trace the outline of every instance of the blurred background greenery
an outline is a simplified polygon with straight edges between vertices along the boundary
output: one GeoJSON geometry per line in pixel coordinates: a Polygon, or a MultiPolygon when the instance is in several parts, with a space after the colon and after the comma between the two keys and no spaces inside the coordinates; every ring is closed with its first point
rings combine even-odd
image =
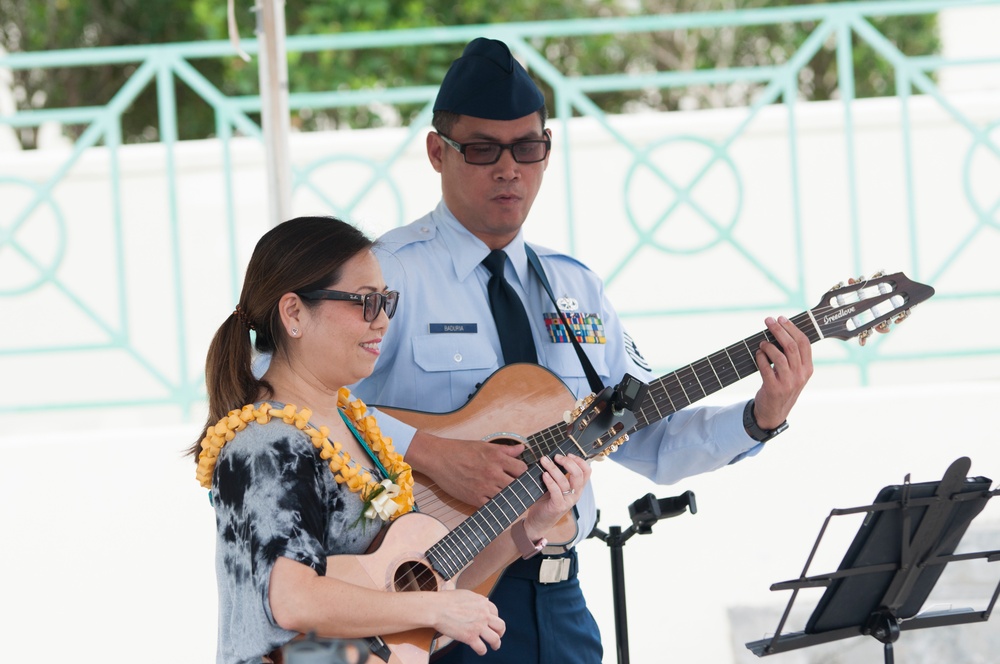
{"type": "MultiPolygon", "coordinates": [[[[556,4],[534,0],[360,0],[326,1],[288,0],[285,9],[288,36],[330,34],[450,26],[734,10],[823,3],[812,0],[565,0],[556,4]]],[[[225,0],[0,0],[0,46],[9,53],[228,39],[225,0]]],[[[815,27],[812,21],[777,25],[731,26],[629,34],[538,38],[533,45],[559,70],[571,76],[781,65],[792,55],[815,27]]],[[[366,89],[438,84],[452,60],[459,55],[457,47],[411,47],[288,53],[290,91],[295,92],[366,89]]],[[[18,110],[104,105],[138,66],[137,62],[73,68],[13,70],[11,90],[18,110]]],[[[607,113],[745,106],[763,83],[599,93],[592,95],[594,103],[607,113]]],[[[292,112],[292,127],[300,131],[406,125],[420,109],[403,105],[389,112],[368,106],[292,112]]],[[[875,17],[871,23],[907,56],[936,54],[940,46],[935,15],[875,17]]],[[[192,64],[228,96],[255,95],[258,91],[257,59],[246,62],[235,57],[197,60],[192,64]]],[[[892,95],[894,83],[891,66],[854,36],[855,97],[892,95]]],[[[836,55],[832,41],[820,50],[800,74],[799,89],[802,100],[825,100],[837,97],[836,55]]],[[[214,135],[215,121],[211,108],[185,85],[176,82],[180,139],[208,138],[214,135]]],[[[123,135],[128,143],[157,141],[157,93],[153,85],[142,93],[123,119],[123,135]]],[[[253,39],[256,20],[252,0],[236,1],[236,16],[242,39],[253,39]]],[[[37,127],[18,128],[18,139],[25,150],[37,147],[37,127]]],[[[83,127],[65,126],[68,137],[76,138],[83,127]]]]}

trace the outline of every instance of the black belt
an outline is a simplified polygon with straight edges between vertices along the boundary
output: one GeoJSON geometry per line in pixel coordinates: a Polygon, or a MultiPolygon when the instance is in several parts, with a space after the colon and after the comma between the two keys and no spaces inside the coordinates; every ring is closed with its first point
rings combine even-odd
{"type": "Polygon", "coordinates": [[[578,558],[575,547],[565,553],[557,555],[537,555],[527,560],[519,559],[506,568],[504,574],[511,577],[531,580],[541,583],[556,583],[575,578],[578,572],[578,558]]]}

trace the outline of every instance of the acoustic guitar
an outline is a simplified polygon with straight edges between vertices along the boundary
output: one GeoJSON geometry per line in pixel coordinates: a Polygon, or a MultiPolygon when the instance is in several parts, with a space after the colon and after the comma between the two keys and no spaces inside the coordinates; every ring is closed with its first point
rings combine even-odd
{"type": "MultiPolygon", "coordinates": [[[[610,406],[618,388],[608,388],[577,405],[577,400],[560,379],[537,365],[514,364],[501,368],[486,380],[468,403],[453,412],[437,414],[378,406],[379,410],[420,429],[446,437],[494,441],[517,440],[527,444],[521,457],[529,469],[478,510],[451,498],[425,476],[415,472],[415,499],[420,511],[401,516],[385,532],[385,537],[373,552],[359,556],[335,556],[329,561],[327,574],[352,583],[386,591],[437,590],[455,587],[463,568],[545,493],[539,457],[570,453],[585,458],[601,457],[615,451],[632,433],[758,371],[754,354],[762,340],[777,343],[767,329],[651,382],[642,401],[630,410],[610,406]]],[[[813,343],[825,338],[850,339],[858,336],[862,346],[874,330],[886,331],[910,315],[911,308],[933,296],[934,288],[908,280],[902,273],[880,274],[829,290],[817,306],[790,319],[813,343]]],[[[372,653],[392,664],[424,664],[438,645],[434,631],[428,628],[371,638],[372,653]]],[[[503,569],[473,589],[487,596],[503,569]]],[[[575,521],[570,514],[562,537],[571,542],[575,534],[575,521]]]]}

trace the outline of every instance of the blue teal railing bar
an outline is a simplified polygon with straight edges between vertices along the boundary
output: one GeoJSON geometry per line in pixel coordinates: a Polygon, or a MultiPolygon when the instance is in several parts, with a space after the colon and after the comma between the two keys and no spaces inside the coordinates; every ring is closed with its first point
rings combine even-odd
{"type": "MultiPolygon", "coordinates": [[[[462,44],[482,34],[502,39],[553,92],[552,122],[568,137],[573,116],[590,117],[632,159],[624,180],[625,193],[641,172],[672,192],[673,200],[645,223],[626,208],[620,213],[629,230],[629,246],[602,272],[610,289],[625,281],[629,262],[648,250],[688,258],[724,244],[774,290],[760,301],[698,306],[653,303],[621,312],[627,320],[678,319],[713,314],[810,308],[815,293],[806,292],[807,221],[803,212],[801,167],[804,160],[797,113],[798,75],[819,50],[832,46],[836,52],[847,187],[847,228],[851,263],[857,275],[863,273],[863,224],[860,201],[852,56],[858,41],[874,49],[894,70],[901,136],[899,161],[902,172],[909,277],[930,283],[946,280],[977,239],[1000,230],[1000,196],[979,203],[971,181],[976,148],[1000,159],[1000,110],[986,126],[966,116],[931,80],[938,69],[1000,64],[1000,52],[954,58],[935,55],[907,56],[874,28],[869,18],[933,13],[957,7],[999,6],[1000,0],[898,0],[894,1],[817,4],[723,12],[540,22],[287,37],[287,49],[298,53],[462,44]],[[815,26],[787,62],[770,66],[592,76],[567,76],[544,58],[531,41],[539,38],[611,35],[706,28],[728,28],[807,22],[815,26]],[[746,194],[732,150],[764,110],[778,104],[787,108],[788,205],[792,221],[793,275],[783,273],[737,233],[746,194]],[[927,230],[919,221],[912,108],[914,92],[930,99],[966,133],[972,144],[963,166],[964,205],[974,210],[977,219],[954,244],[932,257],[920,249],[927,230]],[[677,136],[638,145],[588,97],[603,92],[745,84],[761,85],[753,100],[721,137],[677,136]],[[735,209],[730,217],[719,217],[696,196],[696,188],[720,165],[735,175],[735,209]],[[702,148],[709,158],[683,183],[660,165],[654,152],[682,140],[702,148]],[[661,241],[658,234],[684,209],[715,235],[699,247],[677,247],[661,241]]],[[[0,300],[28,302],[44,289],[52,289],[99,330],[104,341],[54,343],[46,346],[0,343],[0,374],[4,374],[4,358],[67,358],[111,351],[121,353],[159,388],[159,392],[122,398],[97,394],[79,401],[64,399],[19,401],[14,394],[0,399],[0,412],[28,412],[57,408],[170,406],[186,414],[203,400],[198,358],[191,357],[192,306],[179,203],[177,112],[174,85],[180,81],[213,109],[221,164],[228,288],[233,301],[238,296],[240,273],[233,152],[235,135],[261,139],[261,128],[251,116],[261,110],[259,96],[228,97],[191,64],[195,60],[235,56],[228,41],[7,54],[0,57],[0,68],[19,70],[135,63],[137,68],[106,106],[21,111],[0,118],[0,125],[23,129],[53,122],[86,126],[60,165],[39,180],[28,180],[0,161],[0,190],[11,185],[28,192],[27,203],[13,211],[0,204],[0,250],[9,249],[38,274],[15,287],[0,286],[0,300]],[[163,306],[168,309],[176,360],[168,366],[140,344],[133,331],[137,318],[130,303],[138,286],[130,282],[124,238],[142,223],[123,205],[121,117],[147,87],[156,90],[165,179],[167,282],[170,293],[163,306]],[[109,181],[106,193],[113,238],[106,260],[113,264],[115,308],[97,309],[58,269],[72,248],[66,244],[67,214],[53,194],[87,153],[99,145],[107,153],[109,181]],[[42,263],[18,237],[27,224],[48,209],[60,234],[48,264],[42,263]]],[[[313,196],[332,213],[348,217],[381,185],[395,198],[396,224],[408,222],[393,168],[426,130],[437,85],[417,85],[380,90],[290,91],[291,110],[348,108],[375,104],[423,107],[384,157],[336,154],[293,165],[293,189],[313,196]],[[319,175],[323,168],[339,162],[365,166],[367,178],[342,201],[319,175]]],[[[924,352],[883,352],[880,346],[817,359],[817,363],[852,367],[863,385],[869,381],[874,366],[938,358],[1000,358],[1000,343],[969,347],[955,343],[924,352]]],[[[572,184],[581,170],[569,140],[558,145],[564,172],[561,194],[567,215],[562,222],[570,251],[582,250],[579,197],[572,184]]],[[[1000,290],[987,284],[970,290],[939,289],[936,301],[1000,300],[1000,290]]],[[[245,38],[240,45],[249,54],[258,53],[258,41],[245,38]]]]}

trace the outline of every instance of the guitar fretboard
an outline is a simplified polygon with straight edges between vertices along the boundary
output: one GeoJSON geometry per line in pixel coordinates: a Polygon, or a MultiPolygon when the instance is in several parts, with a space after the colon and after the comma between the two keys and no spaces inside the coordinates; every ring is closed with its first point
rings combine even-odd
{"type": "MultiPolygon", "coordinates": [[[[755,355],[761,343],[765,341],[778,344],[770,331],[765,330],[651,382],[647,397],[637,413],[638,424],[632,430],[637,430],[662,419],[703,398],[758,372],[755,355]]],[[[808,313],[803,313],[790,319],[807,337],[812,344],[821,338],[808,313]]]]}
{"type": "MultiPolygon", "coordinates": [[[[426,557],[436,571],[446,579],[450,579],[472,561],[474,557],[495,539],[545,494],[546,488],[540,477],[544,471],[538,462],[530,463],[527,471],[502,490],[484,506],[466,519],[427,551],[426,557]]],[[[551,452],[572,453],[572,445],[563,433],[561,446],[556,445],[551,452]]]]}
{"type": "MultiPolygon", "coordinates": [[[[636,431],[667,417],[703,398],[759,371],[754,357],[762,341],[778,344],[767,329],[708,356],[652,381],[645,399],[636,412],[637,423],[628,433],[636,431]]],[[[520,457],[527,465],[535,462],[540,456],[551,455],[558,444],[564,440],[566,435],[566,425],[557,423],[528,437],[526,449],[520,457]]],[[[815,343],[822,338],[807,311],[791,318],[791,322],[806,335],[811,343],[815,343]]]]}

